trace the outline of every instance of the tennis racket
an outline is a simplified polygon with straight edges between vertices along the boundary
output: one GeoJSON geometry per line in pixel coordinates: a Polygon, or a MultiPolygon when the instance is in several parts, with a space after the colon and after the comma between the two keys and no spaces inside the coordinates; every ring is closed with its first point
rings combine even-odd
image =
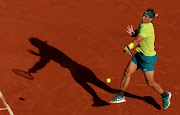
{"type": "Polygon", "coordinates": [[[127,50],[131,57],[133,57],[133,55],[131,51],[128,46],[128,45],[125,44],[125,46],[127,50]]]}
{"type": "Polygon", "coordinates": [[[12,69],[12,71],[18,75],[27,79],[33,80],[35,78],[28,72],[17,69],[12,69]]]}

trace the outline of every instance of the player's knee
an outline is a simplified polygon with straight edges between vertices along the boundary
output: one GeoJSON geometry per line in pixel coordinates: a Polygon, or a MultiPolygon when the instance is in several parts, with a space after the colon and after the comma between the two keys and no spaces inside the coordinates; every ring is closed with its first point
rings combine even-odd
{"type": "Polygon", "coordinates": [[[125,77],[130,77],[131,75],[130,71],[126,70],[125,69],[124,76],[125,77]]]}
{"type": "Polygon", "coordinates": [[[153,87],[154,87],[155,83],[155,81],[147,81],[148,86],[153,87]]]}

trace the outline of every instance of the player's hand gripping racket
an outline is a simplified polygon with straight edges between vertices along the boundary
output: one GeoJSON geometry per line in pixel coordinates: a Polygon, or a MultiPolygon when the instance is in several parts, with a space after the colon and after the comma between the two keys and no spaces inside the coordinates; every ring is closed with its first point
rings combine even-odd
{"type": "Polygon", "coordinates": [[[12,71],[18,75],[19,75],[27,79],[33,80],[34,78],[30,73],[30,72],[23,71],[18,69],[12,69],[12,71]]]}
{"type": "MultiPolygon", "coordinates": [[[[130,49],[129,49],[128,45],[125,44],[125,46],[127,50],[127,52],[131,55],[129,56],[133,57],[133,55],[130,49]]],[[[125,49],[124,53],[126,51],[125,49]]]]}

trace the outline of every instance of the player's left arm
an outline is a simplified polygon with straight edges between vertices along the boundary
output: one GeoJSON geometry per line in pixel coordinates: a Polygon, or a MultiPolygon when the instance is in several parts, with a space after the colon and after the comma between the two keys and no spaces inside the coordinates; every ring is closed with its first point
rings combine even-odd
{"type": "Polygon", "coordinates": [[[37,70],[41,69],[46,66],[46,65],[50,60],[50,58],[45,57],[41,56],[40,60],[30,69],[29,68],[29,73],[36,73],[37,70]]]}
{"type": "Polygon", "coordinates": [[[136,47],[139,43],[140,42],[144,40],[144,37],[139,35],[131,42],[135,45],[133,46],[136,47]]]}
{"type": "MultiPolygon", "coordinates": [[[[144,39],[144,37],[140,35],[139,35],[128,45],[130,49],[132,49],[137,46],[138,46],[139,42],[143,41],[144,39]]],[[[127,50],[126,47],[124,49],[126,52],[127,54],[128,52],[127,50]]]]}

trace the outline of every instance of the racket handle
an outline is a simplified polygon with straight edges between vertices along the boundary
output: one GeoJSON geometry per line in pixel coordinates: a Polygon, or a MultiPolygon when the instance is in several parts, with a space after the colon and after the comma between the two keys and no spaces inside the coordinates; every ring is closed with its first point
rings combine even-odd
{"type": "Polygon", "coordinates": [[[125,44],[126,48],[127,48],[128,52],[129,53],[132,58],[133,56],[133,55],[130,49],[129,50],[129,46],[125,44]]]}

